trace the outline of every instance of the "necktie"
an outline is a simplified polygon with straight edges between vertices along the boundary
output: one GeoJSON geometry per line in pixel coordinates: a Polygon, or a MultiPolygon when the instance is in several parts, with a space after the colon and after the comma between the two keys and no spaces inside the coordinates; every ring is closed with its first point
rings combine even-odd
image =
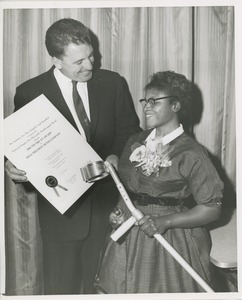
{"type": "Polygon", "coordinates": [[[73,87],[73,91],[72,96],[73,94],[73,100],[77,115],[83,128],[88,142],[90,141],[90,122],[87,115],[81,98],[77,90],[77,81],[72,81],[73,87]]]}

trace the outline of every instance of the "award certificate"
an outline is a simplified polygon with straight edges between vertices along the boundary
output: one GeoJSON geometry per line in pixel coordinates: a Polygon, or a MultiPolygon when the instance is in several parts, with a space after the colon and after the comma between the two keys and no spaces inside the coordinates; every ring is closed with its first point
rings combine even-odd
{"type": "Polygon", "coordinates": [[[88,183],[83,180],[80,169],[84,167],[90,162],[103,160],[99,156],[78,132],[64,117],[44,95],[41,95],[8,117],[4,119],[4,148],[5,156],[19,169],[25,171],[28,179],[35,187],[62,215],[93,183],[88,183]]]}

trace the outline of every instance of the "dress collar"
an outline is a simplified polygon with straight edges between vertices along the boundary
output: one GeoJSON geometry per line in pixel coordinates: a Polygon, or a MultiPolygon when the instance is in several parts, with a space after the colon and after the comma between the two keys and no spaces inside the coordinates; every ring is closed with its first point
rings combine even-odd
{"type": "Polygon", "coordinates": [[[165,145],[169,143],[182,134],[184,131],[182,124],[180,124],[180,126],[176,129],[171,132],[163,137],[159,138],[156,138],[156,128],[152,130],[152,131],[146,139],[147,142],[153,140],[153,141],[158,140],[156,141],[162,142],[163,145],[165,145]]]}

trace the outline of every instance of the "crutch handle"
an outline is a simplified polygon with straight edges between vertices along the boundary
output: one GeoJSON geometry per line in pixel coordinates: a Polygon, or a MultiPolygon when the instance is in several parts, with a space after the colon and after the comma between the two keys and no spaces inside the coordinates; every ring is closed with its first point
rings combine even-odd
{"type": "Polygon", "coordinates": [[[112,240],[115,241],[116,241],[134,225],[137,220],[136,219],[134,216],[132,216],[122,224],[111,236],[112,240]]]}

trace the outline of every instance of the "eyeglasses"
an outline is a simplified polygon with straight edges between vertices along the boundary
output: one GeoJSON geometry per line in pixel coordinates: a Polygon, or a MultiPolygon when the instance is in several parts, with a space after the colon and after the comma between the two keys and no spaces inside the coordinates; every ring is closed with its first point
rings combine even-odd
{"type": "Polygon", "coordinates": [[[146,99],[144,98],[139,100],[140,103],[144,106],[146,106],[148,104],[152,107],[154,106],[156,101],[164,99],[172,98],[173,97],[178,98],[177,96],[171,95],[172,96],[168,96],[156,98],[152,98],[146,99]]]}

